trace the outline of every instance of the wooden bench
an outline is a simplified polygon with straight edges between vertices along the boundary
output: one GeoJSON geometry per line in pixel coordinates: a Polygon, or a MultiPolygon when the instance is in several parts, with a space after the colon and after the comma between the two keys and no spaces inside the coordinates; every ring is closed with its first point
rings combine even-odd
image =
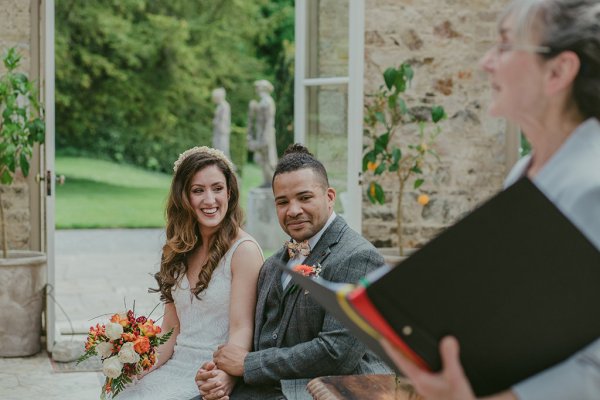
{"type": "Polygon", "coordinates": [[[406,379],[401,377],[397,378],[393,375],[348,375],[346,376],[329,376],[312,379],[307,386],[308,392],[312,395],[315,400],[362,400],[366,399],[373,400],[424,400],[414,390],[412,386],[406,379]]]}

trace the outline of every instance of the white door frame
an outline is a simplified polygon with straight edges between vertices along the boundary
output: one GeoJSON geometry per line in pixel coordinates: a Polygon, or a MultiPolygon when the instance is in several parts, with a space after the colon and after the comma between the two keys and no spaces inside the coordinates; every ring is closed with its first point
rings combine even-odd
{"type": "Polygon", "coordinates": [[[55,159],[55,57],[54,34],[55,22],[54,17],[55,13],[54,0],[42,0],[43,8],[42,15],[44,28],[42,32],[44,50],[43,55],[43,82],[46,131],[44,149],[44,160],[42,164],[44,181],[45,205],[45,250],[47,257],[47,280],[46,311],[46,344],[48,352],[52,352],[56,340],[55,333],[55,268],[55,245],[54,241],[55,219],[55,171],[54,167],[55,159]]]}
{"type": "Polygon", "coordinates": [[[344,211],[346,219],[351,228],[360,233],[362,232],[362,193],[361,180],[363,124],[363,100],[364,52],[364,20],[365,4],[364,0],[349,0],[349,48],[348,77],[306,78],[306,63],[310,49],[307,48],[307,36],[309,25],[307,17],[307,2],[313,0],[296,0],[295,13],[295,76],[294,99],[294,142],[306,143],[307,89],[312,86],[321,86],[347,84],[348,88],[348,144],[347,181],[348,209],[344,211]]]}

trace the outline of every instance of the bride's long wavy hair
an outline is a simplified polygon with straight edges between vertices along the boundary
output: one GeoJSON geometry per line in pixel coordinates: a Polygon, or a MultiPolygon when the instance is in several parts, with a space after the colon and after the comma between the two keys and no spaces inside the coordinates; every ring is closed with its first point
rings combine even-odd
{"type": "Polygon", "coordinates": [[[166,242],[163,247],[160,269],[154,276],[158,283],[159,288],[150,290],[161,293],[160,298],[163,302],[174,302],[171,291],[173,287],[187,270],[187,255],[203,244],[199,224],[194,210],[189,201],[192,179],[197,172],[214,164],[224,175],[229,196],[227,212],[218,229],[212,237],[209,244],[208,259],[201,269],[198,284],[192,290],[196,297],[200,299],[200,294],[208,287],[212,274],[221,259],[229,249],[239,230],[243,217],[242,211],[239,206],[239,191],[237,179],[235,174],[224,160],[218,156],[205,152],[196,152],[185,157],[176,168],[166,206],[166,242]]]}

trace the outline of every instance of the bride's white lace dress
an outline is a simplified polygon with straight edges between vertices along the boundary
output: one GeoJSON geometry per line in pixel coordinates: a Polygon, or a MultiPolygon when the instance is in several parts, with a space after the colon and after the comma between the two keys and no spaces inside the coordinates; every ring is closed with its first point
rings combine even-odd
{"type": "Polygon", "coordinates": [[[200,395],[194,379],[198,369],[203,363],[212,359],[212,355],[218,345],[226,343],[228,338],[230,293],[231,289],[231,258],[239,244],[245,241],[255,241],[249,237],[244,237],[233,243],[214,271],[207,289],[200,296],[200,300],[191,292],[189,283],[185,274],[172,291],[175,306],[180,325],[180,332],[177,338],[172,357],[163,365],[117,395],[117,399],[124,400],[140,400],[144,399],[163,400],[185,400],[200,395]]]}

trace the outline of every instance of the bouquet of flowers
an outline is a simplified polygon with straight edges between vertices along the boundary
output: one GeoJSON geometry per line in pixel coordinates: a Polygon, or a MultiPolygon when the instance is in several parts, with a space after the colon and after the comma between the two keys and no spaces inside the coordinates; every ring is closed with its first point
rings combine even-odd
{"type": "Polygon", "coordinates": [[[129,309],[126,313],[113,315],[107,324],[98,324],[90,328],[85,346],[85,353],[78,359],[78,363],[83,361],[95,355],[100,355],[103,366],[102,370],[106,378],[102,389],[101,398],[105,400],[107,395],[113,398],[141,373],[150,369],[156,362],[158,346],[168,341],[172,334],[173,330],[161,336],[157,336],[161,331],[160,327],[155,325],[155,321],[144,316],[135,316],[133,311],[129,309]]]}

